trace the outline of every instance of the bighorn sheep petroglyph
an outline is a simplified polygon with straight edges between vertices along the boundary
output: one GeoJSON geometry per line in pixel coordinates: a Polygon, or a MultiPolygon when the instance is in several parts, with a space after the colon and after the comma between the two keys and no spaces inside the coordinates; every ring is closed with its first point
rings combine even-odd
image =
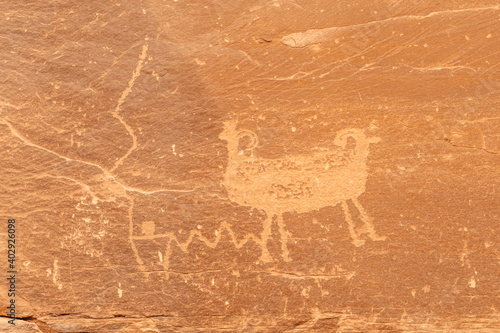
{"type": "Polygon", "coordinates": [[[354,245],[361,246],[366,242],[359,237],[365,233],[373,240],[382,240],[386,238],[377,235],[371,218],[358,201],[358,197],[364,193],[368,172],[366,163],[369,152],[369,144],[381,141],[376,137],[367,137],[361,129],[345,129],[338,132],[334,140],[339,149],[317,150],[310,154],[292,155],[274,159],[255,156],[252,150],[258,146],[259,142],[257,135],[250,130],[238,130],[236,121],[229,121],[224,124],[224,130],[218,137],[227,141],[228,161],[223,183],[227,191],[229,200],[241,205],[248,206],[265,211],[266,218],[263,224],[263,231],[257,241],[262,250],[260,259],[265,262],[273,261],[267,247],[274,218],[276,218],[280,233],[282,256],[285,261],[290,261],[287,245],[289,234],[285,229],[283,214],[287,212],[305,213],[325,207],[341,204],[354,245]],[[364,223],[362,229],[356,228],[349,210],[348,200],[352,201],[364,223]],[[247,143],[240,142],[244,137],[247,143]]]}

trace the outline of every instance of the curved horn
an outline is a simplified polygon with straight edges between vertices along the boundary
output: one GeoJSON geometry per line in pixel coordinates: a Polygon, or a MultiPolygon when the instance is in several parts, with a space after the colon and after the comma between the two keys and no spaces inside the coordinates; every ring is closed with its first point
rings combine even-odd
{"type": "Polygon", "coordinates": [[[244,137],[250,137],[251,141],[249,145],[244,148],[247,150],[251,150],[257,147],[259,143],[258,136],[253,132],[249,130],[242,130],[238,132],[237,137],[238,140],[244,137]]]}
{"type": "Polygon", "coordinates": [[[366,140],[366,136],[362,130],[358,129],[345,129],[338,132],[337,135],[334,140],[334,144],[341,147],[345,148],[345,147],[347,143],[347,139],[350,137],[352,138],[358,143],[359,141],[366,140]]]}

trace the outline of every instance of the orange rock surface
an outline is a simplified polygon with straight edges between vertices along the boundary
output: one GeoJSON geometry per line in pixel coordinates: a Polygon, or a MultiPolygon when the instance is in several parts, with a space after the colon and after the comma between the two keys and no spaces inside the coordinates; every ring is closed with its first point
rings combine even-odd
{"type": "Polygon", "coordinates": [[[0,117],[1,163],[2,269],[0,331],[10,332],[500,332],[500,6],[497,0],[429,1],[260,0],[224,2],[200,0],[28,1],[0,1],[0,117]],[[16,327],[8,323],[7,219],[16,219],[16,327]]]}

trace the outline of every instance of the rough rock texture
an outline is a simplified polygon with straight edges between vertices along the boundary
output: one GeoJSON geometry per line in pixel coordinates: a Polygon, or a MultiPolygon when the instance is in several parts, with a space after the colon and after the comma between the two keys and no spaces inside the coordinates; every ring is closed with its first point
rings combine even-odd
{"type": "MultiPolygon", "coordinates": [[[[497,0],[458,1],[334,0],[301,1],[285,0],[217,1],[200,0],[44,1],[0,1],[0,137],[1,143],[0,216],[17,219],[17,330],[25,332],[500,332],[500,6],[497,0]]],[[[6,316],[7,283],[0,286],[1,314],[6,316]]],[[[6,227],[0,231],[2,254],[7,245],[6,227]]],[[[13,329],[4,320],[0,327],[6,333],[13,329]]]]}

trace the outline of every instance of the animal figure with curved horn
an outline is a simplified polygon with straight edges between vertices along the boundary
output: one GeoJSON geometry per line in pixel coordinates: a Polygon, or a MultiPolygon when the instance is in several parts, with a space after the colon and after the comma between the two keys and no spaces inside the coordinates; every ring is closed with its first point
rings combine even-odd
{"type": "Polygon", "coordinates": [[[282,256],[285,261],[290,261],[288,246],[289,233],[285,229],[283,214],[287,212],[303,213],[340,204],[344,213],[353,245],[360,247],[366,242],[360,237],[365,233],[375,242],[386,238],[377,235],[371,218],[358,201],[358,197],[364,193],[368,172],[366,163],[369,152],[369,144],[381,141],[376,137],[367,137],[361,129],[345,129],[338,132],[334,140],[337,150],[329,150],[315,151],[310,154],[292,155],[276,159],[254,156],[252,150],[258,146],[259,142],[257,135],[250,130],[236,130],[236,121],[227,121],[219,137],[228,142],[228,163],[223,182],[230,200],[238,204],[266,211],[266,217],[258,243],[262,250],[260,259],[264,262],[273,261],[267,246],[271,233],[272,224],[275,218],[280,231],[282,256]],[[350,212],[348,203],[349,199],[355,205],[364,224],[362,228],[356,228],[350,212]],[[241,148],[243,138],[247,138],[251,141],[241,148]],[[348,145],[349,140],[355,142],[348,145]]]}

